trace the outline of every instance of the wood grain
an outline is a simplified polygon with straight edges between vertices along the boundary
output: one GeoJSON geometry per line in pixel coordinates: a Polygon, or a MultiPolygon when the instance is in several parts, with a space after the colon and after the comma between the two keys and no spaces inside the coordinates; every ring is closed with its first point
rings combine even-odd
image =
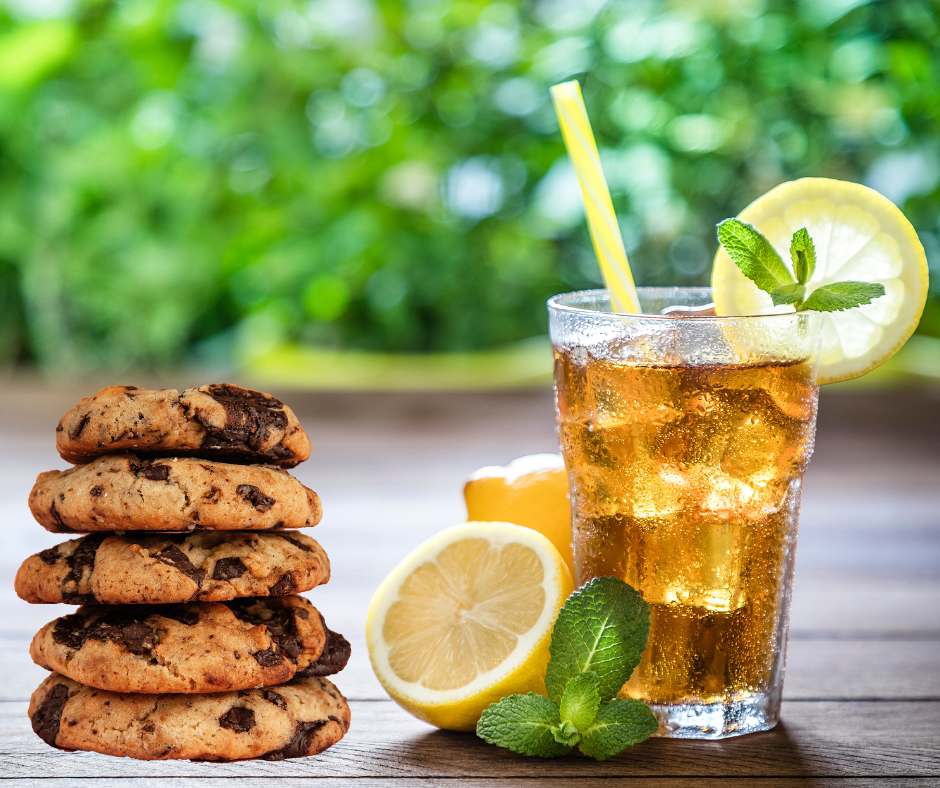
{"type": "Polygon", "coordinates": [[[668,777],[691,776],[728,777],[877,776],[940,777],[935,735],[940,726],[940,701],[784,702],[783,721],[774,731],[715,742],[655,739],[601,764],[576,754],[552,761],[528,758],[485,744],[473,735],[435,730],[411,717],[390,701],[351,702],[352,725],[348,738],[318,757],[274,763],[260,761],[228,764],[202,764],[183,762],[139,762],[87,753],[53,752],[30,730],[23,703],[0,703],[0,752],[7,777],[175,776],[380,777],[470,778],[483,776],[514,777],[668,777]]]}
{"type": "MultiPolygon", "coordinates": [[[[785,695],[788,700],[914,699],[919,700],[940,700],[940,643],[934,640],[903,641],[897,640],[795,640],[790,643],[785,683],[785,695]]],[[[29,638],[0,638],[0,701],[24,701],[49,673],[31,662],[28,653],[29,638]]],[[[364,640],[352,639],[353,657],[348,668],[334,680],[349,700],[383,700],[388,698],[369,667],[364,640]]]]}
{"type": "MultiPolygon", "coordinates": [[[[569,776],[564,778],[546,777],[434,778],[350,778],[320,777],[284,778],[279,776],[276,784],[299,788],[313,787],[318,788],[389,788],[428,788],[433,785],[457,788],[505,788],[511,786],[537,786],[541,788],[566,788],[573,785],[579,788],[611,788],[610,778],[569,776]]],[[[737,779],[681,777],[654,778],[629,776],[617,778],[617,785],[636,786],[644,788],[726,788],[730,785],[745,788],[842,788],[936,788],[936,778],[883,777],[875,778],[761,778],[745,777],[737,779]]],[[[185,788],[197,788],[201,786],[219,786],[222,779],[239,788],[271,788],[273,779],[264,777],[228,777],[198,777],[142,778],[122,777],[90,778],[46,778],[40,785],[55,788],[79,788],[102,782],[108,788],[185,788]]],[[[30,779],[12,779],[3,783],[10,788],[23,788],[37,785],[30,779]]]]}

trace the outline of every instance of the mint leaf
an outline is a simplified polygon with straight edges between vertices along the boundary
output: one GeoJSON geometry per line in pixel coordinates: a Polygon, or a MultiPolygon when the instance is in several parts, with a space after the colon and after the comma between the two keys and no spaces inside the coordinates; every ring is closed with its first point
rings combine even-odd
{"type": "Polygon", "coordinates": [[[591,727],[583,731],[579,747],[582,753],[598,760],[605,760],[617,754],[627,747],[637,744],[645,740],[658,729],[658,722],[649,708],[639,700],[614,698],[601,706],[591,727]]]}
{"type": "Polygon", "coordinates": [[[770,293],[774,305],[777,306],[784,304],[794,304],[804,301],[806,290],[805,285],[801,283],[795,283],[781,286],[770,293]]]}
{"type": "Polygon", "coordinates": [[[581,735],[576,726],[570,721],[565,720],[558,726],[554,726],[551,730],[556,742],[565,745],[570,748],[577,744],[581,740],[581,735]]]}
{"type": "Polygon", "coordinates": [[[551,658],[548,665],[545,682],[549,697],[557,703],[561,702],[566,687],[571,678],[592,670],[598,674],[598,693],[601,700],[607,700],[616,695],[639,662],[649,634],[649,607],[636,590],[618,578],[601,577],[593,580],[569,597],[558,616],[553,629],[550,646],[551,658]]]}
{"type": "Polygon", "coordinates": [[[794,273],[798,282],[805,285],[812,277],[815,267],[815,249],[814,244],[805,226],[792,235],[790,250],[794,273]]]}
{"type": "Polygon", "coordinates": [[[737,267],[763,291],[770,293],[782,285],[791,284],[795,281],[793,276],[769,241],[751,225],[736,219],[726,219],[718,225],[718,238],[737,267]]]}
{"type": "Polygon", "coordinates": [[[579,730],[583,730],[589,727],[594,720],[600,704],[600,697],[598,693],[599,679],[598,674],[594,671],[588,671],[570,679],[565,688],[560,704],[560,715],[562,720],[571,723],[579,730]]]}
{"type": "Polygon", "coordinates": [[[487,707],[476,726],[477,735],[489,743],[523,754],[549,758],[561,756],[570,751],[572,746],[558,743],[552,730],[561,726],[558,706],[546,697],[531,692],[526,695],[513,695],[487,707]]]}
{"type": "Polygon", "coordinates": [[[852,281],[844,281],[823,286],[813,291],[803,303],[800,309],[825,312],[840,311],[871,303],[872,299],[885,295],[885,289],[883,284],[852,281]]]}

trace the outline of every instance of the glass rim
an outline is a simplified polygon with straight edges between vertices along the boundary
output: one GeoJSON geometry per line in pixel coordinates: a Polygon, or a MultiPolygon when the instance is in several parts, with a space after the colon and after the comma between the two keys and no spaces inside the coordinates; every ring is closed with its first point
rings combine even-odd
{"type": "MultiPolygon", "coordinates": [[[[554,310],[605,319],[622,318],[637,320],[676,320],[678,316],[645,313],[609,312],[566,304],[561,300],[610,294],[606,288],[596,288],[557,294],[548,299],[547,306],[554,310]]],[[[803,312],[788,312],[753,315],[696,316],[685,318],[701,322],[713,321],[718,322],[778,319],[799,317],[821,314],[807,311],[803,312]]],[[[712,292],[712,287],[637,287],[638,294],[665,297],[672,293],[681,292],[705,295],[712,292]]],[[[677,319],[684,319],[681,315],[677,319]]]]}

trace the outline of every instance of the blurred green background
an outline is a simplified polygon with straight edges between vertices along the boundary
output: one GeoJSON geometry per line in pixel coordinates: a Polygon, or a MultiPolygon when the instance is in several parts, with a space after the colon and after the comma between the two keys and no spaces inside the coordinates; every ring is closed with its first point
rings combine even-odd
{"type": "Polygon", "coordinates": [[[385,353],[434,353],[443,367],[458,365],[466,350],[498,368],[524,366],[526,339],[546,333],[545,298],[600,283],[580,200],[548,99],[547,86],[574,76],[582,81],[637,282],[644,285],[706,283],[716,244],[714,225],[781,181],[809,174],[867,182],[901,206],[919,232],[931,263],[933,288],[921,325],[920,368],[939,362],[940,317],[940,156],[935,115],[940,104],[940,3],[929,0],[686,1],[539,0],[523,3],[363,0],[123,0],[4,0],[0,14],[0,367],[76,371],[201,366],[267,370],[337,362],[336,348],[373,363],[385,353]]]}

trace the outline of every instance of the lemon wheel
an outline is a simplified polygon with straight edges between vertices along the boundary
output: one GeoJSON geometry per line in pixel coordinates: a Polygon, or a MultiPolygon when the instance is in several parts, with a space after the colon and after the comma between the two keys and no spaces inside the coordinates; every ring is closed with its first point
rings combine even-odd
{"type": "MultiPolygon", "coordinates": [[[[779,185],[747,207],[737,218],[752,225],[765,235],[785,261],[790,261],[790,241],[793,233],[805,226],[816,245],[816,267],[807,290],[834,282],[848,280],[883,283],[887,294],[862,307],[824,314],[818,382],[829,383],[861,376],[889,359],[915,330],[926,301],[928,271],[925,253],[913,227],[894,204],[876,191],[858,184],[822,178],[806,178],[779,185]]],[[[718,315],[742,315],[794,311],[792,306],[774,307],[769,296],[743,275],[723,248],[718,249],[711,278],[718,315]]]]}
{"type": "Polygon", "coordinates": [[[506,523],[470,522],[445,530],[420,545],[389,574],[376,591],[369,609],[366,633],[371,662],[381,684],[395,701],[419,718],[437,726],[455,730],[473,730],[484,709],[507,695],[532,691],[543,694],[551,631],[558,612],[573,589],[572,578],[560,555],[547,538],[530,529],[506,523]]]}

